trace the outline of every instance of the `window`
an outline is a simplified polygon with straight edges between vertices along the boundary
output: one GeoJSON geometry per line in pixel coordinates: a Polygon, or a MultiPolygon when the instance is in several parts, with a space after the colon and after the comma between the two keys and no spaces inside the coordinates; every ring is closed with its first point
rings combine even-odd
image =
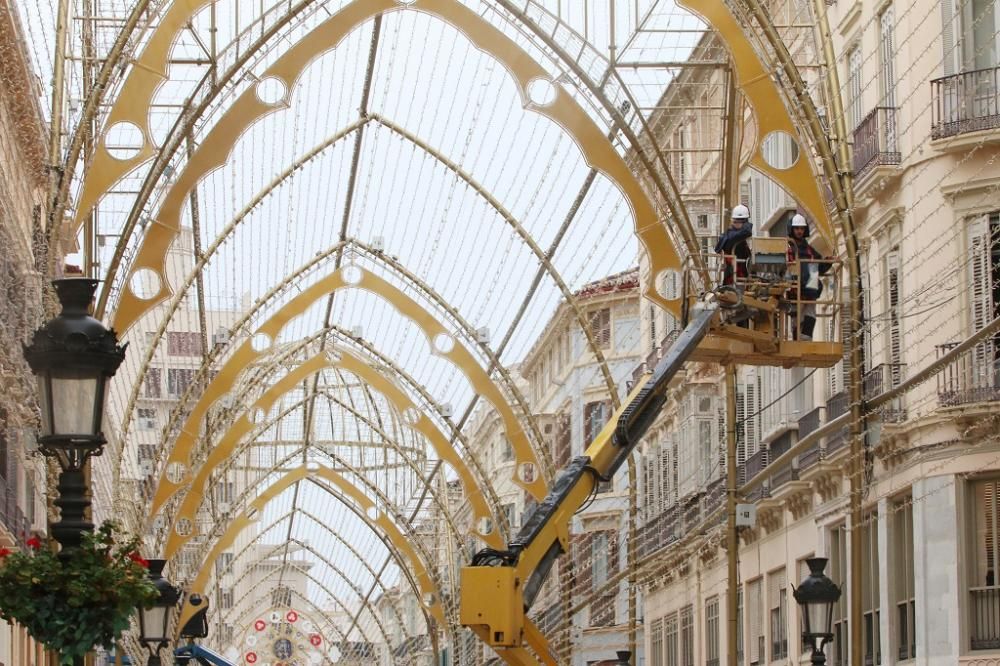
{"type": "Polygon", "coordinates": [[[879,78],[882,106],[892,110],[885,112],[884,118],[885,125],[883,129],[885,141],[884,151],[893,153],[898,152],[896,117],[894,110],[896,106],[896,82],[894,60],[895,41],[894,34],[894,9],[890,3],[879,15],[879,78]]]}
{"type": "Polygon", "coordinates": [[[866,664],[881,665],[880,617],[879,596],[880,585],[879,576],[878,517],[874,512],[865,516],[861,531],[863,556],[862,563],[863,648],[866,664]]]}
{"type": "Polygon", "coordinates": [[[772,662],[788,658],[787,622],[787,598],[786,571],[784,567],[768,574],[768,599],[771,651],[770,656],[772,662]]]}
{"type": "Polygon", "coordinates": [[[973,536],[972,577],[970,592],[969,622],[971,631],[971,646],[972,650],[1000,649],[1000,615],[996,610],[1000,605],[1000,582],[998,578],[998,537],[1000,527],[1000,480],[993,479],[973,483],[973,536]]]}
{"type": "Polygon", "coordinates": [[[155,459],[156,453],[156,446],[144,444],[140,444],[138,447],[138,462],[141,463],[145,461],[151,461],[155,459]]]}
{"type": "MultiPolygon", "coordinates": [[[[973,331],[979,331],[993,319],[1000,303],[1000,210],[971,220],[968,229],[969,268],[967,277],[969,286],[970,310],[973,331]]],[[[994,386],[994,378],[1000,357],[1000,345],[995,335],[975,346],[972,352],[972,366],[967,372],[969,386],[961,387],[982,399],[992,399],[983,394],[994,386]]]]}
{"type": "Polygon", "coordinates": [[[222,609],[231,609],[233,605],[233,591],[230,587],[229,589],[223,589],[221,592],[221,605],[222,609]]]}
{"type": "Polygon", "coordinates": [[[564,467],[569,463],[572,454],[572,427],[571,414],[567,413],[557,415],[556,433],[554,450],[553,455],[554,464],[558,470],[564,467]]]}
{"type": "Polygon", "coordinates": [[[232,502],[234,498],[235,484],[231,481],[221,481],[216,484],[215,489],[216,500],[219,502],[232,502]]]}
{"type": "Polygon", "coordinates": [[[611,340],[611,323],[610,308],[603,308],[590,312],[589,317],[590,329],[595,343],[599,349],[609,349],[611,340]]]}
{"type": "Polygon", "coordinates": [[[892,551],[890,555],[894,564],[892,570],[893,578],[892,593],[896,608],[896,648],[899,661],[916,658],[915,627],[915,598],[914,567],[913,516],[912,497],[893,504],[892,536],[892,551]]]}
{"type": "Polygon", "coordinates": [[[900,253],[898,244],[892,248],[885,258],[885,289],[884,300],[888,330],[886,341],[886,357],[890,363],[889,374],[890,386],[883,389],[896,388],[902,381],[900,366],[902,362],[902,340],[900,280],[900,253]]]}
{"type": "Polygon", "coordinates": [[[748,616],[749,654],[750,664],[760,664],[765,661],[764,652],[764,626],[762,620],[763,612],[762,579],[758,578],[747,585],[748,603],[748,616]]]}
{"type": "Polygon", "coordinates": [[[849,110],[849,119],[852,128],[857,128],[865,116],[863,104],[862,59],[860,45],[855,45],[849,52],[847,57],[848,67],[848,88],[849,110]]]}
{"type": "Polygon", "coordinates": [[[514,460],[514,451],[507,437],[501,436],[498,442],[498,449],[499,455],[498,457],[501,463],[506,462],[510,462],[514,460]]]}
{"type": "Polygon", "coordinates": [[[223,575],[227,573],[231,573],[229,570],[232,564],[234,554],[231,552],[226,551],[221,553],[216,561],[216,569],[217,575],[223,575]]]}
{"type": "Polygon", "coordinates": [[[694,666],[694,614],[692,605],[688,605],[681,611],[680,618],[681,648],[681,666],[694,666]]]}
{"type": "MultiPolygon", "coordinates": [[[[847,666],[849,658],[848,637],[848,614],[847,595],[843,593],[840,599],[833,607],[833,630],[834,638],[832,642],[832,666],[847,666]]],[[[831,529],[830,571],[829,577],[844,590],[847,579],[848,562],[847,553],[847,532],[844,524],[831,529]]]]}
{"type": "Polygon", "coordinates": [[[137,408],[137,414],[138,424],[140,429],[147,430],[155,429],[157,425],[156,420],[156,409],[152,408],[137,408]]]}
{"type": "Polygon", "coordinates": [[[737,656],[737,663],[741,665],[745,662],[743,660],[744,650],[743,648],[744,644],[743,637],[744,633],[743,620],[744,615],[743,610],[743,587],[738,585],[737,596],[736,631],[735,644],[737,656]]]}
{"type": "Polygon", "coordinates": [[[664,666],[679,666],[679,654],[678,617],[676,612],[667,616],[665,620],[665,634],[664,645],[665,649],[664,660],[664,666]]]}
{"type": "Polygon", "coordinates": [[[160,367],[150,367],[147,371],[144,382],[144,397],[149,398],[160,398],[162,395],[162,372],[160,367]]]}
{"type": "Polygon", "coordinates": [[[595,593],[607,582],[608,578],[609,549],[608,536],[606,532],[598,532],[593,535],[591,542],[591,560],[593,564],[592,589],[595,593]]]}
{"type": "Polygon", "coordinates": [[[197,332],[172,332],[167,332],[167,351],[169,356],[198,356],[202,354],[201,335],[197,332]]]}
{"type": "Polygon", "coordinates": [[[509,525],[513,529],[517,529],[517,524],[516,520],[517,516],[516,511],[516,504],[512,502],[503,504],[503,510],[509,525]]]}
{"type": "Polygon", "coordinates": [[[180,397],[185,393],[193,381],[195,374],[195,369],[170,368],[167,373],[168,393],[171,397],[180,397]]]}
{"type": "MultiPolygon", "coordinates": [[[[587,403],[584,407],[584,445],[585,449],[590,445],[607,422],[611,412],[610,402],[605,401],[587,403]]],[[[599,481],[597,491],[600,493],[609,492],[613,489],[611,481],[599,481]]]]}
{"type": "Polygon", "coordinates": [[[650,653],[649,666],[665,666],[664,657],[664,634],[663,619],[660,618],[653,621],[651,625],[650,653]]]}
{"type": "Polygon", "coordinates": [[[719,638],[719,600],[717,596],[707,600],[705,610],[705,646],[706,666],[719,666],[719,657],[720,653],[719,638]]]}
{"type": "Polygon", "coordinates": [[[271,605],[277,607],[290,607],[292,604],[292,592],[290,588],[281,585],[272,590],[272,601],[271,605]]]}

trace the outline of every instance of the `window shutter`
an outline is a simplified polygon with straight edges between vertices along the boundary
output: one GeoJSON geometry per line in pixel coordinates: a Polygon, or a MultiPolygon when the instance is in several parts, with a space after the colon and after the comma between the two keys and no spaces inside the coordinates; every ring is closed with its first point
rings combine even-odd
{"type": "MultiPolygon", "coordinates": [[[[992,297],[991,245],[990,224],[988,216],[984,215],[971,221],[968,227],[969,276],[970,317],[973,331],[979,331],[989,323],[993,316],[992,297]]],[[[973,355],[972,380],[975,386],[990,386],[989,378],[992,373],[992,362],[994,355],[994,344],[991,338],[974,346],[973,355]]]]}
{"type": "Polygon", "coordinates": [[[900,255],[898,245],[890,251],[886,259],[887,267],[887,288],[886,301],[889,326],[888,345],[888,354],[889,362],[895,365],[891,370],[891,386],[895,387],[900,383],[901,379],[898,367],[902,362],[901,292],[900,287],[900,255]]]}
{"type": "Polygon", "coordinates": [[[659,488],[659,501],[661,511],[665,511],[674,505],[675,499],[673,493],[675,489],[674,480],[676,476],[676,471],[674,465],[673,447],[674,439],[672,433],[668,433],[663,436],[660,443],[659,460],[660,479],[659,488]]]}
{"type": "Polygon", "coordinates": [[[943,59],[944,76],[949,76],[955,73],[955,54],[954,21],[955,17],[953,4],[953,0],[941,0],[942,33],[943,59]]]}
{"type": "Polygon", "coordinates": [[[759,637],[763,635],[762,612],[761,579],[757,579],[748,584],[748,615],[749,658],[751,664],[759,664],[764,660],[759,647],[761,643],[759,637]]]}

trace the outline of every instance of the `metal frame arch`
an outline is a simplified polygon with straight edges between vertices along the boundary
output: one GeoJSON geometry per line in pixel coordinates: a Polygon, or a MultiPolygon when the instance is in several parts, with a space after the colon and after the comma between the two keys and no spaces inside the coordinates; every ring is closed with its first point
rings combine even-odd
{"type": "MultiPolygon", "coordinates": [[[[346,602],[342,600],[341,596],[331,589],[323,582],[307,571],[302,571],[302,575],[312,582],[324,593],[335,602],[340,609],[348,614],[352,612],[346,602]]],[[[351,591],[361,597],[360,591],[344,572],[338,567],[327,559],[321,557],[315,549],[298,542],[302,548],[317,557],[348,586],[351,591]]],[[[347,635],[329,617],[326,613],[306,596],[292,590],[293,594],[301,599],[320,612],[325,622],[339,634],[342,640],[347,641],[347,635]]],[[[235,606],[228,609],[218,609],[222,621],[229,623],[241,622],[247,614],[245,610],[234,618],[231,611],[236,610],[235,606]],[[233,618],[233,622],[228,621],[233,618]]],[[[388,636],[380,619],[376,619],[377,629],[388,644],[388,636]]],[[[255,582],[248,588],[251,593],[256,590],[265,583],[266,578],[255,582]]],[[[234,585],[243,582],[250,573],[248,568],[235,580],[234,585]]],[[[357,628],[366,641],[372,640],[362,628],[357,628]]],[[[288,517],[287,513],[282,519],[288,517]]]]}
{"type": "MultiPolygon", "coordinates": [[[[362,559],[352,546],[335,531],[328,528],[320,520],[304,509],[300,507],[289,511],[277,518],[275,521],[259,534],[234,556],[233,560],[234,562],[251,547],[259,544],[261,537],[278,524],[296,512],[308,517],[316,522],[325,529],[326,533],[330,535],[350,550],[357,559],[371,574],[373,579],[383,590],[387,589],[382,580],[378,577],[365,560],[362,559]]],[[[296,538],[292,538],[289,543],[294,543],[309,551],[324,563],[327,564],[333,568],[333,564],[323,555],[307,543],[296,538]]],[[[403,616],[399,609],[398,604],[392,602],[391,606],[393,613],[401,624],[403,616]]],[[[232,564],[221,571],[223,575],[232,569],[232,564]]],[[[325,620],[333,626],[333,622],[324,614],[325,620]]],[[[408,638],[410,635],[408,629],[404,627],[404,633],[408,638]]],[[[338,570],[334,571],[344,579],[344,575],[338,570]]],[[[328,591],[324,584],[319,582],[320,586],[324,588],[324,591],[328,591]]],[[[276,545],[274,550],[276,551],[282,547],[282,545],[276,545]]],[[[217,577],[212,580],[218,585],[217,577]]],[[[243,576],[239,578],[242,580],[243,576]]]]}
{"type": "MultiPolygon", "coordinates": [[[[610,178],[621,190],[632,207],[637,233],[647,250],[674,253],[669,261],[664,260],[662,254],[651,253],[651,260],[655,268],[680,267],[680,260],[644,191],[603,133],[568,93],[558,88],[556,101],[544,108],[528,103],[527,108],[551,119],[563,127],[575,140],[587,163],[610,178]]],[[[157,215],[159,224],[150,228],[143,240],[133,267],[145,267],[161,274],[160,292],[143,304],[150,306],[164,299],[170,288],[163,278],[163,259],[149,255],[165,248],[176,227],[175,215],[188,191],[210,170],[224,163],[234,141],[244,128],[277,108],[268,106],[256,99],[252,89],[243,93],[208,134],[169,190],[157,215]]],[[[528,60],[515,43],[456,0],[418,0],[407,7],[428,12],[457,28],[478,47],[491,55],[503,65],[523,90],[529,81],[546,73],[540,66],[528,60]]],[[[315,56],[332,48],[358,24],[378,14],[399,10],[400,6],[385,0],[369,0],[361,10],[356,0],[311,32],[282,56],[262,75],[294,83],[315,56]],[[356,20],[355,25],[340,25],[341,21],[356,20]]],[[[119,300],[118,312],[142,311],[143,306],[130,289],[124,289],[119,300]]],[[[676,311],[680,302],[668,301],[658,294],[646,294],[663,305],[676,311]]]]}
{"type": "MultiPolygon", "coordinates": [[[[207,491],[212,471],[224,461],[229,460],[238,453],[239,445],[253,429],[254,423],[244,415],[220,437],[219,441],[188,483],[179,507],[174,513],[165,548],[166,557],[170,558],[195,535],[182,535],[177,528],[180,520],[185,519],[193,522],[207,491]]],[[[344,352],[342,361],[331,361],[324,355],[315,356],[268,389],[249,409],[262,409],[268,412],[280,396],[298,386],[300,382],[326,369],[340,367],[365,380],[365,374],[372,375],[364,361],[344,352]]],[[[474,504],[476,516],[494,518],[490,508],[476,493],[479,489],[470,473],[461,463],[450,460],[437,448],[447,441],[440,435],[436,436],[425,416],[412,425],[431,442],[440,457],[452,464],[465,486],[472,485],[467,491],[474,504]]],[[[395,410],[402,411],[414,407],[397,402],[403,395],[384,378],[382,387],[374,387],[391,401],[395,410]]],[[[495,547],[503,546],[496,536],[482,534],[482,538],[495,547]]],[[[288,408],[289,411],[297,408],[315,394],[311,394],[288,408]]],[[[269,428],[276,420],[259,425],[258,432],[269,428]]],[[[159,484],[170,483],[180,490],[180,484],[172,484],[164,474],[159,484]]],[[[163,507],[162,503],[151,507],[150,516],[163,507]]],[[[417,478],[427,482],[418,471],[414,469],[417,478]]],[[[401,457],[409,463],[409,459],[399,451],[401,457]]],[[[158,488],[157,497],[162,496],[158,488]]]]}
{"type": "MultiPolygon", "coordinates": [[[[215,562],[222,550],[231,544],[238,533],[250,526],[263,508],[285,490],[302,480],[313,482],[339,500],[359,517],[384,543],[387,539],[391,544],[386,544],[406,578],[410,579],[415,593],[419,588],[420,602],[440,624],[450,628],[452,623],[446,620],[439,593],[428,605],[422,594],[439,592],[436,580],[430,574],[425,562],[397,526],[385,513],[377,508],[376,503],[336,471],[320,465],[315,471],[302,467],[287,473],[264,488],[258,496],[241,514],[230,521],[224,533],[215,543],[204,560],[198,574],[189,586],[188,593],[203,593],[215,562]],[[336,490],[316,481],[316,476],[332,483],[336,490]]],[[[177,625],[182,626],[196,612],[186,600],[177,625]]],[[[423,549],[416,541],[416,549],[423,549]]]]}
{"type": "MultiPolygon", "coordinates": [[[[488,476],[484,474],[477,457],[473,455],[460,431],[457,430],[448,418],[438,412],[438,418],[451,429],[453,440],[460,442],[468,455],[465,459],[479,475],[481,482],[478,486],[481,492],[485,492],[490,498],[489,506],[499,506],[500,504],[488,476]]],[[[422,411],[434,411],[438,409],[436,402],[425,394],[421,393],[421,387],[407,374],[397,368],[396,373],[425,401],[426,405],[422,411]]],[[[309,338],[299,342],[286,357],[294,355],[297,350],[303,349],[325,335],[329,334],[331,329],[324,329],[309,338]]],[[[384,364],[388,366],[392,362],[373,347],[360,345],[367,352],[384,364]]],[[[501,512],[497,517],[502,525],[506,526],[505,515],[501,512]]],[[[345,337],[341,342],[358,344],[345,337]]],[[[274,363],[267,367],[274,367],[274,363]]]]}
{"type": "MultiPolygon", "coordinates": [[[[167,558],[172,558],[181,548],[192,540],[195,535],[178,536],[175,528],[178,520],[185,517],[192,520],[205,497],[209,496],[217,481],[210,474],[217,469],[221,473],[229,471],[235,459],[251,447],[257,446],[259,441],[252,432],[250,437],[241,437],[234,448],[226,455],[223,461],[210,469],[200,470],[197,477],[192,483],[192,488],[202,482],[202,489],[190,491],[184,496],[179,509],[175,510],[165,549],[167,558]]],[[[464,536],[454,521],[454,517],[418,467],[399,447],[392,446],[430,495],[445,517],[453,536],[458,540],[464,536]]],[[[317,454],[332,458],[331,454],[314,442],[308,445],[304,444],[281,460],[276,461],[272,467],[270,472],[278,472],[289,462],[304,452],[313,449],[317,454]]],[[[280,420],[299,408],[313,396],[311,394],[290,405],[272,420],[257,425],[257,432],[266,431],[280,420]]],[[[235,503],[242,505],[256,487],[255,481],[242,493],[235,503]]],[[[379,430],[386,442],[394,441],[379,430]]],[[[217,531],[213,529],[208,535],[214,535],[217,531]]]]}
{"type": "MultiPolygon", "coordinates": [[[[340,289],[353,287],[363,289],[383,298],[420,327],[428,338],[432,351],[434,335],[448,332],[414,301],[381,278],[367,271],[362,271],[362,280],[356,285],[350,285],[344,278],[344,269],[340,269],[311,285],[284,304],[266,321],[256,329],[256,335],[266,335],[274,343],[288,322],[298,316],[317,300],[340,289]]],[[[179,433],[167,462],[187,464],[180,456],[188,454],[198,436],[199,426],[210,405],[235,386],[237,373],[265,355],[253,348],[251,340],[246,340],[233,354],[209,383],[201,397],[189,414],[179,433]]],[[[461,344],[456,344],[450,351],[436,353],[448,359],[460,369],[474,388],[491,402],[503,418],[508,438],[521,464],[529,462],[538,465],[529,441],[499,390],[461,344]]],[[[540,475],[530,482],[514,479],[517,483],[539,498],[545,495],[545,484],[540,475]]],[[[154,513],[166,499],[165,489],[172,485],[175,489],[181,484],[171,482],[162,475],[153,504],[154,513]]],[[[384,360],[400,376],[409,376],[389,360],[384,360]]],[[[435,402],[422,386],[415,385],[428,402],[435,402]]],[[[346,339],[351,339],[340,328],[332,327],[346,339]]]]}

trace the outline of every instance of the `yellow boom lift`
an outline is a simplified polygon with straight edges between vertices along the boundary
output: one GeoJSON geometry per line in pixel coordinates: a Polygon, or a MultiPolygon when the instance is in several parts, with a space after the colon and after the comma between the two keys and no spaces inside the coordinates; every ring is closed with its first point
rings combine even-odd
{"type": "MultiPolygon", "coordinates": [[[[460,623],[471,629],[507,663],[519,665],[556,664],[544,638],[526,615],[558,557],[569,550],[569,527],[573,516],[592,494],[598,481],[609,480],[627,459],[656,418],[666,400],[669,383],[687,361],[697,360],[769,365],[830,367],[842,358],[841,342],[798,341],[785,334],[787,314],[802,305],[793,299],[799,265],[784,266],[785,239],[753,239],[755,253],[751,263],[751,277],[692,300],[687,325],[653,370],[642,379],[586,450],[561,471],[547,496],[538,504],[505,550],[486,548],[473,555],[471,565],[461,568],[460,623]],[[780,265],[766,261],[780,252],[780,265]]],[[[837,306],[829,301],[828,316],[833,316],[837,306]]]]}

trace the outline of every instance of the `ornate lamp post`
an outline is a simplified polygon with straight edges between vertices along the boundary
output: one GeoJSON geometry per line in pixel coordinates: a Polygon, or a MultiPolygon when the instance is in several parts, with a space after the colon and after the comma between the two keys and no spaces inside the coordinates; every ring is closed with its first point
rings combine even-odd
{"type": "Polygon", "coordinates": [[[802,622],[802,642],[808,645],[812,652],[811,664],[823,665],[827,662],[824,650],[825,645],[833,640],[832,621],[833,608],[841,596],[841,589],[829,578],[824,573],[828,558],[811,558],[806,561],[811,572],[794,591],[794,598],[801,608],[802,622]]]}
{"type": "Polygon", "coordinates": [[[67,278],[52,281],[63,311],[34,332],[32,343],[24,348],[24,356],[38,380],[42,427],[39,439],[39,449],[46,455],[56,458],[61,468],[55,504],[60,510],[60,521],[51,526],[52,535],[62,546],[60,557],[68,558],[70,549],[80,545],[82,532],[94,530],[86,515],[90,503],[87,480],[83,470],[87,458],[100,454],[106,441],[102,433],[102,423],[107,383],[123,361],[126,345],[119,345],[115,332],[90,316],[89,311],[98,282],[89,278],[67,278]]]}
{"type": "Polygon", "coordinates": [[[162,572],[167,560],[149,560],[149,577],[159,593],[159,597],[153,606],[147,609],[139,609],[140,639],[150,652],[150,658],[146,666],[160,666],[161,662],[159,652],[169,643],[172,638],[169,625],[171,612],[176,606],[181,597],[178,589],[162,576],[162,572]]]}

